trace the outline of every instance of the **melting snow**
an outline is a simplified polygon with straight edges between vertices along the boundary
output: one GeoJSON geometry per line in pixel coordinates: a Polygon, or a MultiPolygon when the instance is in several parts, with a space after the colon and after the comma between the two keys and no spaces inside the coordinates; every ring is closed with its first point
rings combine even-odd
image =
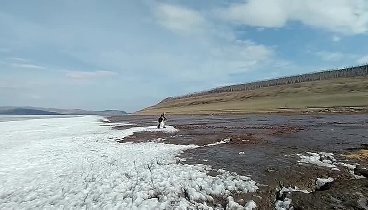
{"type": "MultiPolygon", "coordinates": [[[[78,209],[82,208],[93,209],[129,208],[134,209],[142,209],[199,208],[208,209],[215,196],[221,196],[230,200],[231,192],[255,192],[258,188],[255,182],[248,177],[239,175],[222,170],[214,177],[206,174],[211,169],[205,165],[189,165],[178,163],[176,156],[184,150],[198,147],[194,145],[174,145],[158,143],[141,143],[135,144],[129,143],[119,144],[112,140],[117,137],[122,138],[137,132],[147,131],[154,132],[176,132],[175,128],[168,126],[164,129],[158,129],[154,126],[146,127],[137,127],[124,130],[112,130],[106,126],[100,126],[99,118],[92,116],[85,117],[42,119],[29,120],[25,121],[0,122],[0,184],[0,209],[44,209],[55,208],[78,209]]],[[[248,202],[244,209],[250,209],[255,206],[255,202],[248,202]]]]}
{"type": "MultiPolygon", "coordinates": [[[[286,210],[290,209],[290,205],[292,201],[293,200],[287,197],[283,200],[277,200],[275,204],[275,209],[278,210],[286,210]]],[[[288,193],[297,191],[305,193],[310,193],[309,191],[305,190],[301,190],[296,187],[294,188],[288,187],[290,188],[283,187],[279,192],[280,196],[285,193],[290,194],[288,193]]]]}
{"type": "Polygon", "coordinates": [[[215,146],[216,145],[229,143],[231,140],[232,139],[227,138],[218,142],[213,143],[205,145],[206,146],[215,146]]]}
{"type": "Polygon", "coordinates": [[[331,168],[334,170],[339,170],[334,163],[336,160],[333,155],[333,153],[329,153],[321,152],[317,153],[309,152],[308,152],[306,153],[310,155],[305,155],[297,154],[301,159],[301,160],[297,162],[304,163],[306,163],[313,164],[318,166],[331,168]]]}
{"type": "Polygon", "coordinates": [[[318,166],[331,168],[331,170],[339,170],[337,171],[341,170],[337,168],[337,165],[340,165],[346,167],[349,171],[352,176],[357,179],[364,178],[366,177],[362,176],[359,176],[354,174],[354,169],[356,168],[357,164],[349,164],[341,162],[339,162],[334,158],[334,154],[332,153],[321,152],[317,153],[311,152],[307,152],[308,155],[296,154],[302,159],[297,162],[302,163],[306,163],[316,165],[318,166]]]}
{"type": "Polygon", "coordinates": [[[319,189],[326,184],[334,181],[335,180],[331,177],[327,178],[317,178],[316,183],[316,189],[319,189]]]}

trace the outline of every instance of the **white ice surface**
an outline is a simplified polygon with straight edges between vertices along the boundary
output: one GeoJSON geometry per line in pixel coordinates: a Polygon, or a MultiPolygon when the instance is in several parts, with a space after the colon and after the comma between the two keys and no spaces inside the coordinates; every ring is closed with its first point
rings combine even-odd
{"type": "Polygon", "coordinates": [[[174,207],[179,209],[196,208],[209,209],[208,204],[212,202],[215,196],[221,196],[227,198],[234,192],[252,192],[258,189],[255,182],[247,177],[223,171],[215,177],[206,175],[210,167],[203,165],[189,165],[178,163],[176,156],[184,150],[196,147],[195,145],[174,145],[158,143],[116,143],[113,139],[131,135],[135,132],[149,131],[156,132],[176,132],[175,128],[169,126],[165,129],[158,129],[154,126],[148,127],[138,127],[125,130],[112,130],[107,126],[100,126],[99,118],[92,116],[85,117],[44,119],[39,119],[23,121],[0,122],[0,209],[58,209],[62,208],[69,209],[169,209],[174,207]]]}

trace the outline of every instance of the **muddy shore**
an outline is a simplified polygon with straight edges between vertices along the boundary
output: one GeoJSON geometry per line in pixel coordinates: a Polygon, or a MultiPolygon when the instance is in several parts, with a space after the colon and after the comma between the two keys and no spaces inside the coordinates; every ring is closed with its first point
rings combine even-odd
{"type": "MultiPolygon", "coordinates": [[[[173,134],[157,132],[149,132],[137,133],[124,139],[115,139],[119,142],[138,142],[157,141],[169,144],[193,144],[201,146],[197,148],[185,151],[180,157],[185,164],[205,164],[211,166],[215,175],[217,170],[222,169],[242,175],[249,176],[259,184],[259,190],[254,193],[232,195],[238,203],[251,199],[257,203],[257,209],[274,209],[278,200],[285,203],[289,200],[294,209],[367,209],[368,187],[368,180],[356,171],[351,166],[363,171],[368,165],[368,161],[365,156],[358,158],[352,154],[366,150],[368,142],[368,115],[274,115],[216,116],[168,116],[167,124],[180,130],[173,134]],[[321,166],[311,163],[301,162],[301,157],[311,155],[307,152],[323,156],[321,152],[333,153],[329,161],[335,163],[336,168],[321,166]],[[316,178],[333,178],[334,181],[316,191],[316,178]],[[301,192],[280,193],[280,188],[296,188],[310,192],[309,193],[301,192]]],[[[116,126],[115,129],[125,129],[136,126],[157,125],[157,117],[141,116],[109,117],[110,122],[128,122],[135,125],[128,125],[116,126]]],[[[224,202],[219,198],[218,203],[224,202]]]]}

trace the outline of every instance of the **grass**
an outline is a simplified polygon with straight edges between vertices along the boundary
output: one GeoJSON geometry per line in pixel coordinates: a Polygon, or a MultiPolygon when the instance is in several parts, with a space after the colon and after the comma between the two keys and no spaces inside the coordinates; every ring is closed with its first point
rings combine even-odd
{"type": "Polygon", "coordinates": [[[260,88],[252,91],[243,91],[216,93],[193,97],[178,99],[160,103],[156,105],[137,112],[137,114],[157,114],[164,112],[175,114],[216,114],[229,113],[234,114],[257,113],[282,112],[293,112],[316,111],[323,109],[330,108],[336,109],[343,107],[368,108],[368,78],[364,77],[356,78],[342,78],[318,81],[305,82],[296,84],[260,88]]]}
{"type": "Polygon", "coordinates": [[[355,152],[350,153],[352,154],[346,155],[346,157],[353,159],[360,159],[360,160],[364,159],[368,160],[368,150],[363,149],[355,152]]]}

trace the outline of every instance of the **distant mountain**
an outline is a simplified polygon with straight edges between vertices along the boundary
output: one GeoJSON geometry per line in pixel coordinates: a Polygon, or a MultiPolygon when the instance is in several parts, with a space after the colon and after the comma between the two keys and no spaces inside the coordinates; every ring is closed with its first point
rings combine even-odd
{"type": "Polygon", "coordinates": [[[53,108],[31,107],[19,107],[3,106],[5,107],[0,107],[0,115],[91,115],[112,116],[116,116],[128,114],[125,111],[115,110],[91,111],[90,111],[79,109],[59,109],[53,108]]]}
{"type": "Polygon", "coordinates": [[[3,115],[63,115],[61,114],[56,112],[52,112],[40,110],[33,109],[17,108],[12,108],[14,109],[4,110],[0,110],[0,114],[3,115]]]}

